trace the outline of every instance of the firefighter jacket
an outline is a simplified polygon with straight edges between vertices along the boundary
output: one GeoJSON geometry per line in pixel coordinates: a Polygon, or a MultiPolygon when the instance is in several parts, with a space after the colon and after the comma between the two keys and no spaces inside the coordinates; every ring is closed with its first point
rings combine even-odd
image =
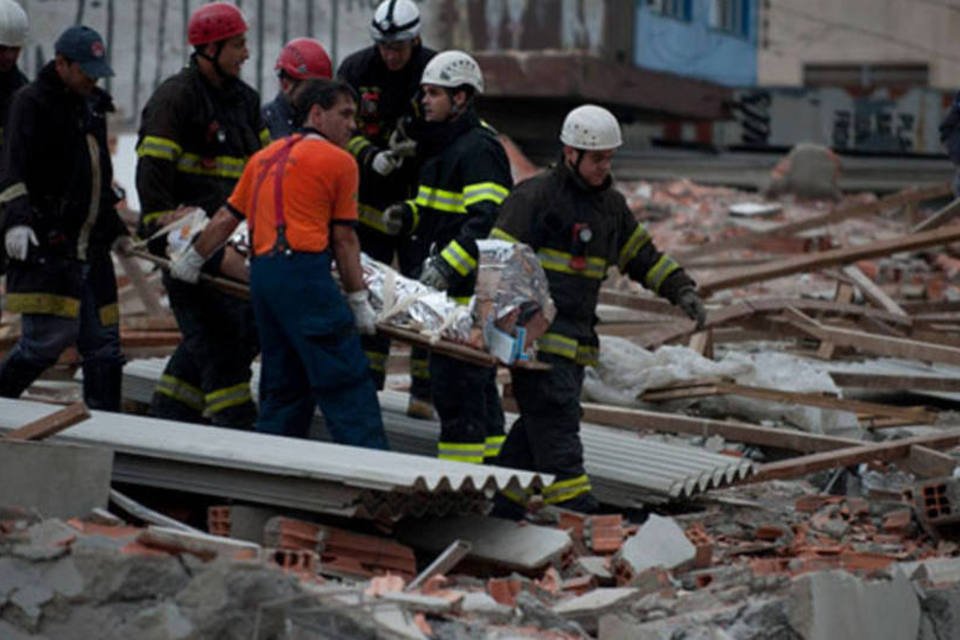
{"type": "Polygon", "coordinates": [[[16,66],[8,72],[4,73],[0,73],[0,144],[2,144],[3,134],[3,128],[6,123],[13,97],[17,90],[29,83],[28,79],[16,66]]]}
{"type": "MultiPolygon", "coordinates": [[[[223,205],[241,175],[247,159],[269,141],[269,134],[261,118],[259,94],[240,80],[228,80],[223,88],[214,87],[204,77],[192,59],[190,65],[161,84],[143,109],[137,148],[138,160],[136,180],[141,205],[140,236],[147,237],[154,232],[161,217],[182,205],[200,206],[211,216],[223,205]]],[[[150,245],[153,251],[162,250],[162,242],[150,245]]]]}
{"type": "Polygon", "coordinates": [[[510,192],[512,179],[507,156],[493,129],[481,121],[471,107],[460,118],[444,123],[428,123],[424,130],[429,131],[419,143],[423,159],[415,198],[405,201],[412,213],[410,229],[431,244],[449,273],[455,274],[450,283],[449,296],[456,298],[469,297],[473,293],[479,254],[476,241],[487,237],[496,221],[499,207],[510,192]]]}
{"type": "Polygon", "coordinates": [[[356,157],[360,170],[359,213],[361,224],[383,232],[382,210],[390,204],[411,197],[417,178],[417,163],[407,158],[402,166],[387,176],[382,176],[372,169],[373,158],[381,151],[387,148],[389,139],[401,120],[410,121],[417,119],[418,109],[416,99],[424,67],[435,54],[434,50],[418,45],[413,51],[411,59],[403,69],[394,72],[387,68],[375,46],[358,51],[345,59],[338,70],[338,77],[355,89],[359,98],[356,132],[348,143],[347,150],[356,157]]]}
{"type": "MultiPolygon", "coordinates": [[[[78,317],[81,262],[104,256],[118,235],[128,233],[114,208],[118,201],[112,186],[113,176],[106,132],[106,113],[114,110],[111,97],[98,88],[91,96],[82,97],[66,88],[51,61],[43,68],[35,81],[17,93],[10,106],[0,168],[0,206],[2,210],[0,241],[11,226],[26,225],[32,228],[38,240],[38,246],[31,247],[26,261],[11,260],[8,268],[6,309],[16,312],[78,317]]],[[[112,288],[112,300],[116,300],[115,281],[103,285],[112,288]]],[[[99,299],[110,298],[110,291],[104,291],[99,299]]]]}
{"type": "Polygon", "coordinates": [[[526,243],[535,250],[548,278],[551,296],[557,308],[557,315],[550,329],[539,341],[539,350],[568,358],[582,365],[594,365],[597,361],[599,341],[594,329],[600,288],[609,267],[614,266],[647,288],[675,303],[681,290],[695,286],[693,282],[673,259],[657,250],[645,228],[635,220],[622,194],[612,187],[611,179],[601,188],[589,188],[571,168],[562,163],[520,184],[502,205],[491,238],[526,243]]]}

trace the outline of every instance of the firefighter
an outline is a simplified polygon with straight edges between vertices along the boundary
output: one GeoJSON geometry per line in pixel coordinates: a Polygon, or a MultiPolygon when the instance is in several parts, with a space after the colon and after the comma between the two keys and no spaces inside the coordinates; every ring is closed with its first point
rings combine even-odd
{"type": "MultiPolygon", "coordinates": [[[[424,69],[422,80],[422,101],[425,123],[418,145],[422,160],[416,198],[389,206],[385,213],[387,228],[402,233],[418,233],[435,248],[432,255],[424,262],[420,281],[442,291],[465,305],[473,293],[479,256],[476,240],[488,237],[496,218],[499,207],[509,193],[512,181],[508,159],[494,131],[480,120],[474,108],[474,99],[484,88],[482,72],[475,59],[461,51],[451,50],[438,53],[424,69]]],[[[442,424],[437,456],[443,459],[480,463],[495,458],[503,441],[504,419],[495,380],[496,368],[472,365],[449,357],[433,354],[430,363],[434,402],[442,424]]]]}
{"type": "Polygon", "coordinates": [[[358,171],[354,158],[343,149],[352,133],[356,108],[355,93],[345,82],[308,79],[295,94],[296,113],[307,113],[302,132],[274,142],[251,159],[231,197],[190,249],[173,264],[173,276],[195,283],[204,260],[231,235],[241,219],[248,220],[252,244],[251,291],[263,351],[260,384],[261,411],[257,431],[306,438],[315,405],[319,405],[332,438],[338,443],[385,449],[387,445],[375,389],[356,330],[369,334],[375,332],[375,316],[363,280],[356,234],[358,171]],[[341,294],[330,272],[333,258],[347,296],[341,294]]]}
{"type": "Polygon", "coordinates": [[[319,41],[309,38],[297,38],[287,43],[280,52],[276,62],[275,68],[280,84],[280,90],[274,100],[264,106],[262,112],[264,120],[270,132],[271,138],[275,140],[292,134],[299,124],[292,108],[291,96],[303,80],[319,78],[330,79],[332,75],[332,63],[326,51],[319,41]]]}
{"type": "MultiPolygon", "coordinates": [[[[216,2],[203,5],[192,14],[187,25],[188,43],[194,47],[188,67],[161,83],[143,110],[138,142],[137,186],[142,207],[139,233],[147,239],[174,217],[181,205],[200,207],[212,216],[223,204],[241,174],[247,158],[269,141],[269,134],[261,120],[259,94],[239,79],[241,66],[248,57],[246,42],[247,24],[241,12],[231,4],[216,2]]],[[[256,333],[250,303],[215,290],[174,279],[165,274],[163,281],[183,339],[166,365],[153,397],[151,413],[157,417],[196,422],[208,420],[216,426],[251,428],[257,415],[249,389],[250,364],[257,352],[256,333]]],[[[218,272],[225,253],[222,249],[210,257],[203,268],[212,273],[218,272]]],[[[154,252],[165,252],[163,235],[149,245],[154,252]]]]}
{"type": "MultiPolygon", "coordinates": [[[[374,45],[346,57],[338,71],[338,76],[352,86],[360,96],[356,131],[347,148],[360,164],[360,225],[358,229],[362,250],[374,259],[389,265],[396,257],[401,273],[416,278],[425,253],[417,237],[398,238],[385,233],[382,210],[390,204],[413,196],[417,178],[415,143],[405,135],[404,122],[410,129],[416,119],[416,96],[423,69],[436,52],[421,45],[419,8],[410,0],[383,0],[375,10],[370,29],[374,45]]],[[[423,349],[413,348],[411,356],[411,392],[408,415],[430,419],[433,415],[427,354],[423,349]]],[[[371,365],[371,373],[378,388],[383,389],[390,341],[379,335],[364,338],[364,347],[371,365]]]]}
{"type": "Polygon", "coordinates": [[[14,0],[0,0],[0,143],[2,143],[4,122],[5,124],[13,96],[16,91],[27,84],[28,80],[19,68],[17,64],[21,49],[25,43],[28,30],[28,21],[26,13],[14,0]]]}
{"type": "Polygon", "coordinates": [[[55,363],[63,350],[75,343],[82,358],[84,400],[92,408],[119,411],[123,358],[120,347],[116,280],[110,255],[111,246],[121,251],[129,250],[130,238],[114,207],[119,200],[112,189],[112,167],[106,137],[106,114],[114,109],[110,96],[96,86],[98,78],[114,75],[105,58],[105,46],[99,34],[87,26],[73,26],[62,33],[55,43],[55,59],[44,66],[36,80],[16,94],[11,105],[0,173],[0,201],[7,268],[6,310],[22,314],[22,336],[0,365],[0,397],[18,397],[44,370],[55,363]]]}
{"type": "MultiPolygon", "coordinates": [[[[496,464],[552,474],[556,480],[543,490],[544,503],[589,513],[599,508],[583,465],[582,447],[579,436],[580,398],[585,366],[597,365],[599,343],[595,328],[599,289],[610,265],[677,305],[701,327],[706,315],[692,280],[672,258],[658,251],[644,227],[636,222],[622,194],[612,186],[611,159],[622,143],[620,126],[615,117],[601,106],[585,105],[572,110],[565,118],[560,137],[563,147],[562,160],[548,171],[522,183],[504,202],[491,237],[512,242],[523,242],[534,248],[547,275],[557,314],[547,333],[538,341],[538,359],[552,365],[549,371],[512,370],[512,382],[520,416],[511,429],[496,464]]],[[[518,518],[524,514],[527,495],[507,493],[497,496],[495,515],[518,518]]]]}

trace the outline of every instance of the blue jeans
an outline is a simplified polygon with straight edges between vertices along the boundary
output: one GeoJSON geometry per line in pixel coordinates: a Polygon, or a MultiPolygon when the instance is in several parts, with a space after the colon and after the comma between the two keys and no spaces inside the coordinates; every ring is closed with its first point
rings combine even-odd
{"type": "Polygon", "coordinates": [[[254,259],[251,266],[251,284],[252,302],[261,345],[260,413],[256,428],[260,432],[306,438],[315,406],[319,406],[333,440],[338,443],[386,450],[387,442],[374,384],[367,371],[368,363],[355,330],[353,316],[331,274],[331,259],[328,252],[262,256],[254,259]]]}

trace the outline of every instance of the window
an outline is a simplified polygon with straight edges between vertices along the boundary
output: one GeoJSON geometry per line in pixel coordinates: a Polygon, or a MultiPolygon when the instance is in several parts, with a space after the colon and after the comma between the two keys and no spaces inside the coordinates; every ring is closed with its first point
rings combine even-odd
{"type": "Polygon", "coordinates": [[[690,21],[692,12],[692,0],[647,0],[647,4],[654,11],[663,15],[686,21],[690,21]]]}
{"type": "Polygon", "coordinates": [[[863,88],[883,87],[898,88],[907,88],[919,86],[929,86],[929,66],[925,63],[906,63],[874,64],[850,64],[846,63],[830,64],[825,63],[805,64],[803,69],[804,85],[809,87],[832,86],[863,88]]]}
{"type": "Polygon", "coordinates": [[[751,34],[750,25],[750,7],[749,0],[711,0],[710,7],[709,23],[712,28],[725,31],[740,37],[747,37],[751,34]]]}

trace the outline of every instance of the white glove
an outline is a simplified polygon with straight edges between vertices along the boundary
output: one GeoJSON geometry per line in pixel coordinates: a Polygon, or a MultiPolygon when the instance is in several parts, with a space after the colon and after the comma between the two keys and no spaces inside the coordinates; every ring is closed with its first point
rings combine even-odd
{"type": "Polygon", "coordinates": [[[419,281],[425,285],[444,292],[449,286],[449,282],[445,273],[437,266],[435,261],[439,258],[428,259],[424,264],[419,281]]]}
{"type": "Polygon", "coordinates": [[[383,221],[385,228],[385,232],[389,235],[394,236],[399,234],[403,229],[404,224],[408,215],[408,206],[403,203],[395,203],[386,208],[383,212],[383,221]]]}
{"type": "Polygon", "coordinates": [[[123,234],[114,239],[111,250],[121,256],[128,256],[133,249],[133,243],[129,235],[123,234]]]}
{"type": "Polygon", "coordinates": [[[7,230],[5,237],[5,249],[9,258],[21,261],[26,260],[29,250],[29,245],[38,246],[38,240],[32,228],[26,225],[16,225],[7,230]]]}
{"type": "Polygon", "coordinates": [[[402,159],[397,158],[392,151],[381,151],[374,156],[372,164],[372,168],[379,174],[383,176],[387,176],[397,169],[402,163],[402,159]]]}
{"type": "Polygon", "coordinates": [[[355,325],[359,333],[365,335],[372,335],[376,333],[376,314],[369,300],[369,292],[365,289],[361,289],[347,294],[347,300],[355,319],[355,325]]]}
{"type": "Polygon", "coordinates": [[[170,275],[174,278],[182,280],[189,283],[196,284],[199,279],[201,269],[206,259],[196,251],[192,245],[179,254],[176,259],[172,261],[170,268],[170,275]]]}
{"type": "Polygon", "coordinates": [[[389,147],[394,156],[400,158],[416,156],[417,143],[414,139],[407,138],[399,128],[394,130],[389,139],[389,147]]]}

